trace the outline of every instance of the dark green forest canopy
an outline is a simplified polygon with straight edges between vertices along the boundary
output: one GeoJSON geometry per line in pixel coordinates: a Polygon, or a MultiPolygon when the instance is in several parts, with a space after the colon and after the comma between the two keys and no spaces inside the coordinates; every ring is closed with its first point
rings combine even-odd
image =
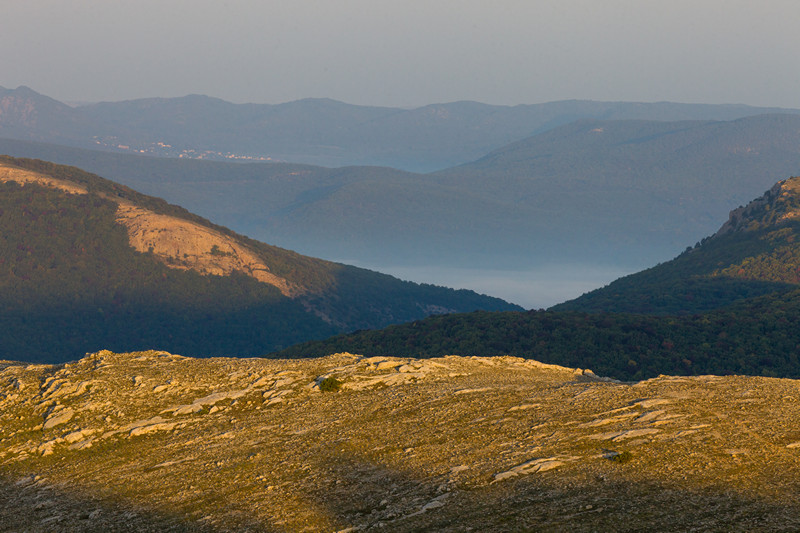
{"type": "Polygon", "coordinates": [[[52,363],[76,358],[87,352],[104,348],[121,350],[157,348],[198,355],[233,355],[256,354],[268,346],[299,341],[305,336],[320,338],[337,330],[319,319],[311,320],[300,304],[283,297],[277,289],[242,275],[220,277],[170,269],[147,254],[138,253],[129,246],[125,228],[115,223],[116,205],[95,195],[68,195],[43,187],[8,182],[0,185],[1,204],[0,231],[0,358],[52,363]]]}
{"type": "Polygon", "coordinates": [[[344,351],[366,355],[435,357],[450,354],[483,356],[512,355],[572,367],[587,367],[602,375],[628,380],[646,379],[661,374],[743,374],[799,378],[800,372],[800,223],[796,220],[800,202],[800,180],[793,178],[777,185],[749,205],[735,211],[722,231],[690,248],[674,260],[618,280],[605,287],[546,311],[457,314],[431,318],[378,331],[363,331],[318,342],[305,343],[277,353],[274,357],[310,357],[344,351]]]}
{"type": "Polygon", "coordinates": [[[800,290],[750,299],[726,309],[700,315],[656,316],[637,314],[536,311],[491,313],[477,312],[434,317],[377,331],[363,331],[334,337],[325,341],[305,343],[270,355],[270,357],[311,357],[343,352],[375,356],[437,357],[452,354],[468,356],[492,356],[511,355],[570,367],[589,368],[598,374],[624,380],[640,380],[660,375],[742,374],[800,378],[800,290]]]}

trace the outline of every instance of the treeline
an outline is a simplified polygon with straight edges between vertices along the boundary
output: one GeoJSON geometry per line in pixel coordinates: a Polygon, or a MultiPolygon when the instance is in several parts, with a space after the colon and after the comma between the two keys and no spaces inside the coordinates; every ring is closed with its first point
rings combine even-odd
{"type": "Polygon", "coordinates": [[[700,315],[660,316],[634,314],[537,311],[492,313],[480,312],[433,317],[407,324],[337,336],[324,341],[306,343],[269,355],[282,358],[323,356],[332,353],[347,352],[371,356],[435,357],[451,354],[467,356],[488,356],[511,355],[570,367],[589,368],[598,374],[625,380],[641,380],[663,374],[695,375],[710,374],[743,374],[800,378],[800,290],[752,299],[729,308],[700,315]]]}

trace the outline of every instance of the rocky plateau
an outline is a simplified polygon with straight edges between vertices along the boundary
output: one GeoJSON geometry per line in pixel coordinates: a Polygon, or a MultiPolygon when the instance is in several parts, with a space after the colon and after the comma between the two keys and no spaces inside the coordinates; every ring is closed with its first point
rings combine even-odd
{"type": "Polygon", "coordinates": [[[660,377],[640,382],[617,382],[589,372],[509,357],[373,358],[342,354],[307,360],[194,359],[157,351],[121,354],[102,351],[71,363],[49,366],[0,361],[0,531],[315,531],[798,531],[800,524],[800,383],[794,380],[736,376],[660,377]]]}

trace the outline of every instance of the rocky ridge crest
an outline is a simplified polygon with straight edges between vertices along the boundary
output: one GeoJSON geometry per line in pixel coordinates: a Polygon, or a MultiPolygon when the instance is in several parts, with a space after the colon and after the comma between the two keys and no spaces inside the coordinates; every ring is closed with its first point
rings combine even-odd
{"type": "Polygon", "coordinates": [[[747,204],[731,211],[728,219],[719,230],[715,233],[714,237],[734,232],[758,229],[766,225],[778,225],[787,221],[795,220],[800,218],[800,177],[793,177],[778,182],[761,196],[753,200],[747,204]]]}

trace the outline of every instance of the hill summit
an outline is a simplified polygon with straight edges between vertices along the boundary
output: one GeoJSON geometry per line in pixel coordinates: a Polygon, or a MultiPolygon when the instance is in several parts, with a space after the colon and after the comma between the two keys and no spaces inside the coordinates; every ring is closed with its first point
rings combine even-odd
{"type": "Polygon", "coordinates": [[[800,219],[800,177],[794,177],[778,182],[761,196],[747,204],[731,211],[729,219],[715,235],[715,237],[738,231],[751,231],[770,226],[778,226],[784,223],[800,219]]]}

